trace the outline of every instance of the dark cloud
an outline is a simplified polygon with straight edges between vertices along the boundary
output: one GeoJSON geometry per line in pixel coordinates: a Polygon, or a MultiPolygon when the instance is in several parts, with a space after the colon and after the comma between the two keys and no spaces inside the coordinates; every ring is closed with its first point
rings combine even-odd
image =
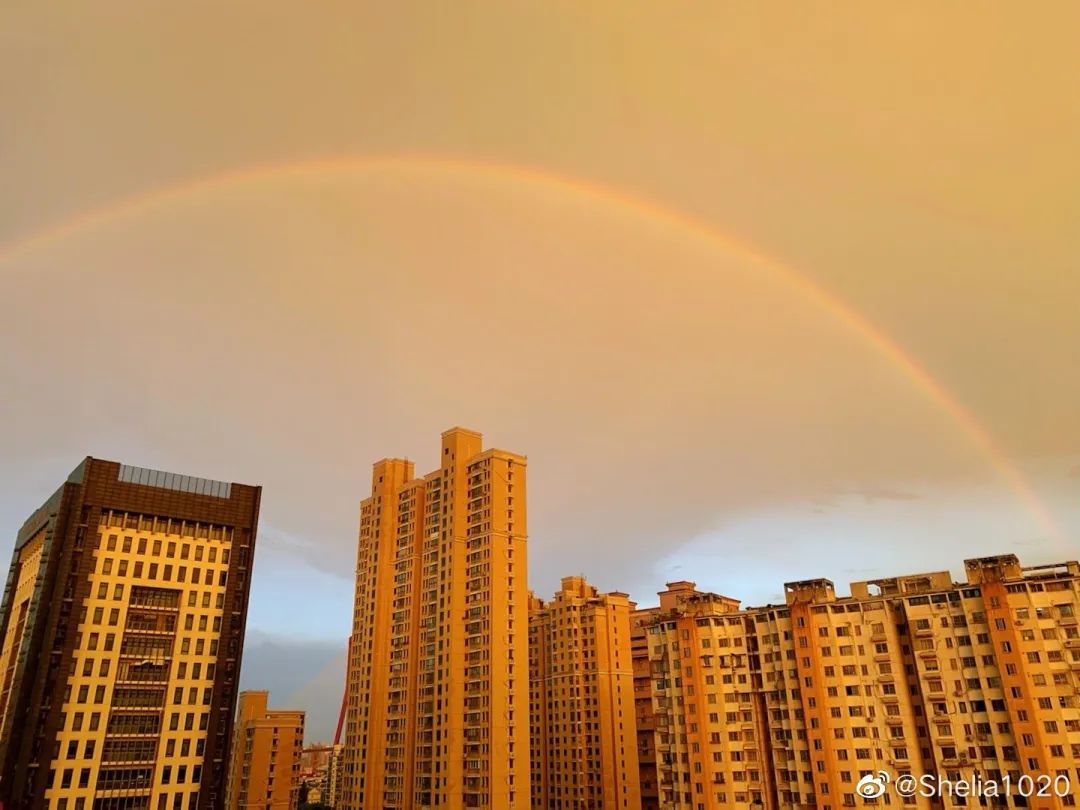
{"type": "Polygon", "coordinates": [[[277,708],[301,708],[306,710],[306,736],[309,741],[323,741],[332,739],[344,689],[346,642],[314,641],[277,636],[257,631],[249,631],[246,638],[240,682],[240,689],[265,690],[270,691],[270,706],[277,708]]]}

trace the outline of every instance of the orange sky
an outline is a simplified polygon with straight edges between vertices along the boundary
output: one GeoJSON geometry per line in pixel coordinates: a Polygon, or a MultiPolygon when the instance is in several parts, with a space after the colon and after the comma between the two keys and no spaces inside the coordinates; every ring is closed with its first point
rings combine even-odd
{"type": "Polygon", "coordinates": [[[1014,551],[1033,561],[1073,556],[1080,525],[1079,222],[1080,69],[1071,38],[1080,20],[1076,4],[831,5],[828,14],[789,4],[458,4],[438,11],[416,4],[189,3],[167,8],[118,1],[85,6],[16,2],[1,25],[0,246],[0,297],[0,479],[7,493],[0,515],[8,536],[83,454],[265,485],[263,541],[251,623],[267,636],[339,639],[347,626],[356,512],[374,458],[404,454],[431,468],[440,430],[461,423],[531,460],[531,580],[546,595],[564,574],[584,572],[604,588],[628,589],[643,603],[666,579],[687,577],[754,602],[776,597],[784,579],[823,575],[846,580],[958,564],[965,555],[1014,551]],[[783,277],[668,220],[571,188],[498,171],[437,170],[429,159],[514,165],[614,188],[694,218],[726,238],[752,245],[851,306],[926,369],[981,424],[1045,506],[1064,538],[1054,541],[964,428],[895,363],[783,277]],[[249,167],[301,164],[342,155],[349,170],[264,172],[179,193],[154,192],[249,167]],[[312,594],[311,609],[283,615],[272,596],[287,588],[312,594]],[[429,162],[358,171],[357,160],[417,154],[429,162]]]}

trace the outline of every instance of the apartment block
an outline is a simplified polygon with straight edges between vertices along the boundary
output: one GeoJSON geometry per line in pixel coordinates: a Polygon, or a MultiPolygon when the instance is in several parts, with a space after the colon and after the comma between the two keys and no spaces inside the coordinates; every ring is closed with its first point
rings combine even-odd
{"type": "Polygon", "coordinates": [[[642,810],[659,810],[658,778],[655,743],[655,718],[652,695],[652,667],[649,656],[647,627],[660,608],[634,609],[631,615],[631,652],[633,676],[636,737],[639,772],[639,786],[642,810]]]}
{"type": "Polygon", "coordinates": [[[227,760],[235,706],[260,497],[260,488],[160,472],[87,457],[19,532],[0,614],[0,804],[6,808],[72,810],[184,810],[221,807],[225,798],[227,760]]]}
{"type": "Polygon", "coordinates": [[[441,807],[525,808],[529,802],[529,723],[526,461],[522,455],[483,447],[481,434],[456,427],[442,434],[439,469],[417,478],[411,461],[389,458],[374,464],[371,495],[361,503],[353,631],[350,644],[341,806],[350,810],[441,807]]]}
{"type": "Polygon", "coordinates": [[[601,594],[582,577],[563,578],[559,591],[549,603],[533,597],[530,611],[529,642],[532,781],[532,808],[548,810],[640,808],[640,798],[629,618],[634,607],[625,593],[601,594]]]}
{"type": "Polygon", "coordinates": [[[332,749],[330,757],[327,764],[326,789],[323,799],[323,803],[332,808],[344,807],[341,802],[343,775],[343,749],[341,745],[335,744],[332,749]]]}
{"type": "Polygon", "coordinates": [[[232,810],[296,810],[299,800],[301,759],[303,747],[305,712],[297,710],[272,710],[268,708],[269,693],[265,691],[246,691],[241,693],[231,756],[226,808],[232,810]]]}
{"type": "MultiPolygon", "coordinates": [[[[672,583],[644,627],[651,675],[660,808],[813,808],[829,810],[866,804],[853,787],[865,773],[938,774],[954,780],[1019,778],[1022,774],[1066,777],[1080,783],[1080,637],[1076,622],[1080,567],[1076,562],[1023,568],[1014,555],[966,560],[966,582],[955,584],[947,571],[852,583],[850,597],[837,597],[832,583],[822,578],[786,584],[786,604],[744,609],[734,599],[697,591],[692,583],[672,583]]],[[[1046,808],[1074,806],[1074,797],[1011,797],[995,806],[1046,808]]],[[[973,799],[950,795],[935,799],[919,796],[904,802],[905,807],[965,807],[973,799]]],[[[893,795],[878,803],[899,802],[893,795]]]]}

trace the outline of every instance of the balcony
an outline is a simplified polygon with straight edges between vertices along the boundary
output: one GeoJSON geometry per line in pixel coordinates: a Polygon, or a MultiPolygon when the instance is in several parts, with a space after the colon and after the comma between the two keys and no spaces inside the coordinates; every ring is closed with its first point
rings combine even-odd
{"type": "Polygon", "coordinates": [[[125,684],[162,685],[169,683],[169,665],[162,663],[122,661],[117,674],[117,685],[125,684]]]}
{"type": "Polygon", "coordinates": [[[971,764],[969,758],[965,755],[959,755],[955,756],[942,758],[941,762],[942,766],[952,768],[970,765],[971,764]]]}

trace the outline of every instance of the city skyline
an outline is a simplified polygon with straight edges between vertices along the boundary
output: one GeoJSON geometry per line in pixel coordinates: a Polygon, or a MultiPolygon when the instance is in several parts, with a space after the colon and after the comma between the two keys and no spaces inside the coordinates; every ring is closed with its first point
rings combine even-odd
{"type": "Polygon", "coordinates": [[[453,424],[481,427],[492,442],[530,457],[530,587],[546,598],[570,575],[648,605],[667,582],[686,579],[754,605],[783,601],[782,582],[818,576],[842,582],[959,566],[962,559],[1012,552],[1033,563],[1080,557],[1080,374],[1076,226],[1080,213],[1080,70],[1072,40],[1080,14],[1075,3],[832,7],[829,12],[771,4],[677,8],[480,2],[451,10],[329,2],[316,9],[256,0],[150,9],[134,0],[110,0],[102,10],[17,2],[0,27],[0,104],[6,114],[0,172],[0,534],[12,543],[26,514],[86,455],[234,481],[259,481],[266,493],[247,635],[248,656],[282,705],[306,705],[310,733],[329,739],[335,726],[353,593],[357,515],[370,460],[398,454],[431,468],[428,437],[453,424]]]}
{"type": "MultiPolygon", "coordinates": [[[[305,709],[268,709],[269,690],[238,690],[262,488],[87,457],[22,525],[0,612],[0,787],[4,801],[18,808],[121,810],[270,807],[292,810],[311,788],[334,796],[340,810],[452,806],[495,807],[691,809],[849,807],[927,773],[952,782],[975,778],[995,791],[1024,775],[1047,791],[1015,805],[1047,810],[1076,805],[1071,785],[1080,778],[1080,561],[1024,565],[1015,553],[963,559],[964,579],[936,569],[850,582],[849,596],[821,576],[783,582],[783,602],[745,606],[738,597],[699,590],[693,581],[670,581],[653,604],[641,605],[624,592],[602,593],[580,576],[564,576],[553,599],[538,598],[528,584],[528,462],[522,454],[484,446],[482,434],[459,426],[441,432],[440,468],[418,476],[411,461],[386,457],[372,464],[370,496],[361,501],[353,621],[341,718],[323,770],[304,766],[305,709]]],[[[931,793],[919,791],[903,803],[932,808],[931,793]]],[[[261,681],[268,673],[248,666],[248,676],[261,681]]]]}
{"type": "MultiPolygon", "coordinates": [[[[296,653],[284,646],[264,648],[256,630],[254,646],[249,641],[244,650],[254,649],[251,663],[240,672],[240,688],[248,691],[283,691],[289,697],[284,703],[300,705],[315,719],[312,732],[305,738],[308,743],[332,740],[342,701],[336,694],[345,690],[347,638],[341,645],[316,639],[300,641],[300,650],[306,646],[313,651],[311,661],[293,660],[296,653]],[[281,683],[289,687],[282,690],[281,683]]],[[[736,589],[714,589],[752,610],[784,605],[784,579],[774,579],[768,584],[780,596],[770,599],[749,599],[736,589]]],[[[838,579],[838,595],[842,595],[842,583],[859,584],[857,577],[875,569],[878,578],[913,577],[933,569],[929,567],[900,569],[877,566],[873,568],[853,569],[850,577],[838,579]]],[[[672,584],[680,581],[681,577],[675,576],[649,591],[627,592],[627,596],[641,613],[655,609],[655,605],[672,584]]],[[[168,474],[142,468],[124,466],[132,470],[145,470],[144,476],[164,481],[167,475],[176,482],[205,480],[192,476],[168,474]]],[[[1036,563],[1058,564],[1063,560],[1072,560],[1075,555],[1049,553],[1035,558],[1036,563]]],[[[808,569],[798,575],[804,579],[817,577],[822,572],[808,569]]],[[[944,567],[950,574],[960,567],[956,559],[944,567]]],[[[252,576],[251,588],[254,593],[261,582],[257,573],[252,576]]],[[[541,596],[545,593],[529,582],[528,593],[541,596]]],[[[323,614],[321,620],[341,620],[339,615],[323,614]]],[[[565,585],[566,576],[583,576],[579,573],[561,577],[560,583],[565,585]]],[[[478,435],[466,429],[454,428],[467,434],[478,435]]],[[[412,465],[411,461],[399,460],[403,464],[412,465]]],[[[528,456],[520,456],[523,463],[528,456]]],[[[737,570],[732,576],[740,577],[737,570]]]]}

